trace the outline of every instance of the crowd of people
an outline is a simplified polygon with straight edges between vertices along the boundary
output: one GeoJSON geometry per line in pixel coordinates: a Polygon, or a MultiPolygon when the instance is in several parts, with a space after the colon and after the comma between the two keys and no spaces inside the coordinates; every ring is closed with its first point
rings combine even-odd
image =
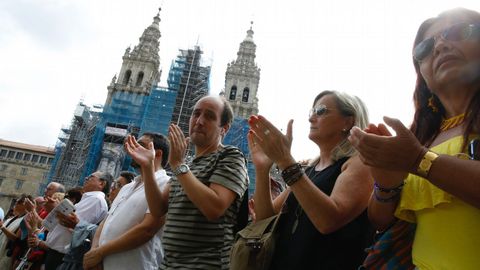
{"type": "Polygon", "coordinates": [[[145,132],[138,139],[129,135],[123,145],[139,175],[123,171],[115,181],[109,173],[97,171],[86,178],[83,187],[66,191],[60,183],[50,182],[43,196],[33,198],[25,194],[17,199],[10,213],[0,224],[0,269],[229,269],[231,252],[244,199],[249,199],[251,223],[279,215],[275,249],[268,269],[430,269],[477,269],[480,263],[477,249],[480,241],[480,183],[480,12],[458,8],[443,13],[422,23],[415,38],[412,56],[417,78],[413,96],[415,113],[412,125],[408,129],[398,119],[384,117],[385,124],[369,123],[367,108],[360,98],[338,91],[322,91],[313,100],[308,118],[310,129],[308,138],[318,146],[318,156],[304,162],[296,161],[291,152],[293,120],[288,122],[285,134],[264,116],[252,115],[249,119],[248,145],[255,170],[255,194],[250,198],[243,198],[249,184],[246,158],[238,148],[221,144],[232,123],[233,113],[229,103],[222,97],[206,96],[197,101],[190,118],[188,136],[175,124],[171,124],[167,135],[145,132]],[[407,256],[410,266],[402,268],[395,264],[386,264],[377,268],[369,268],[366,249],[374,244],[374,235],[380,235],[401,222],[416,225],[408,227],[414,235],[407,256]],[[273,166],[279,169],[286,189],[282,190],[270,175],[273,166]],[[76,209],[72,212],[54,211],[67,199],[76,209]],[[186,154],[191,145],[194,149],[194,158],[186,160],[186,154]],[[167,163],[171,170],[171,177],[166,172],[167,163]]]}

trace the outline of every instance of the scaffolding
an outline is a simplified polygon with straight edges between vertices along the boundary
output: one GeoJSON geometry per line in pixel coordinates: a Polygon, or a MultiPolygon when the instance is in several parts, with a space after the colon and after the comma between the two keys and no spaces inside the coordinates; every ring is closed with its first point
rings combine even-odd
{"type": "Polygon", "coordinates": [[[53,181],[61,183],[67,188],[75,187],[79,184],[79,180],[83,177],[82,173],[85,167],[85,161],[88,160],[88,156],[90,148],[90,143],[94,134],[96,125],[99,119],[100,113],[90,108],[81,102],[77,106],[70,126],[66,127],[62,127],[62,132],[56,145],[55,150],[55,155],[49,175],[49,182],[53,181]]]}
{"type": "Polygon", "coordinates": [[[186,136],[188,137],[189,119],[195,104],[199,99],[209,93],[209,81],[211,66],[202,66],[201,59],[202,52],[199,46],[195,46],[193,49],[183,50],[181,49],[179,54],[171,66],[167,83],[170,89],[177,91],[177,94],[171,120],[179,126],[186,136]]]}
{"type": "Polygon", "coordinates": [[[145,112],[141,125],[141,130],[144,132],[148,131],[150,132],[155,131],[165,135],[169,134],[168,133],[168,128],[171,122],[172,115],[174,108],[177,95],[177,91],[171,90],[165,87],[155,87],[151,92],[146,105],[145,112]]]}
{"type": "Polygon", "coordinates": [[[62,128],[62,133],[55,149],[56,153],[49,176],[49,182],[53,181],[62,183],[68,188],[83,184],[84,178],[98,169],[109,172],[115,177],[123,170],[131,170],[130,166],[131,158],[123,151],[123,143],[128,133],[136,137],[145,132],[156,132],[166,134],[171,118],[177,93],[164,87],[154,87],[149,95],[122,91],[114,92],[110,103],[104,107],[102,112],[96,112],[81,103],[77,107],[71,126],[62,128]]]}
{"type": "Polygon", "coordinates": [[[255,189],[255,168],[253,164],[248,146],[248,142],[247,137],[249,129],[248,120],[241,118],[234,118],[232,122],[231,126],[228,132],[223,140],[223,144],[228,145],[232,145],[238,148],[242,151],[245,156],[247,160],[247,169],[250,181],[249,186],[249,194],[253,194],[255,189]]]}
{"type": "Polygon", "coordinates": [[[93,147],[87,169],[85,173],[88,174],[98,169],[109,171],[115,178],[121,170],[131,170],[130,166],[131,158],[127,155],[123,149],[123,142],[128,134],[137,137],[145,132],[150,132],[165,133],[171,120],[171,114],[176,93],[165,88],[155,87],[151,90],[149,95],[122,91],[116,92],[112,95],[111,103],[104,107],[101,120],[97,125],[97,134],[94,138],[93,147]]]}

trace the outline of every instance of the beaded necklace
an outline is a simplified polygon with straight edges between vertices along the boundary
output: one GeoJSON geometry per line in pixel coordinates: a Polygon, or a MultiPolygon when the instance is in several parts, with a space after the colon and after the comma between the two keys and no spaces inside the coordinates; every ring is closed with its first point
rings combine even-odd
{"type": "Polygon", "coordinates": [[[441,123],[440,131],[446,131],[460,125],[464,122],[465,115],[464,113],[447,119],[443,119],[441,123]]]}

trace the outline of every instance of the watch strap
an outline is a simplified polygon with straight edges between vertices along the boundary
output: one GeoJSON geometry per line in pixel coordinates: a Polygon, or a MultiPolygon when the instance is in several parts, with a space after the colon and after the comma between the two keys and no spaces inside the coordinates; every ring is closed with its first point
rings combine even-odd
{"type": "Polygon", "coordinates": [[[420,162],[417,169],[417,174],[425,178],[427,178],[429,174],[431,167],[433,163],[438,157],[439,155],[431,151],[427,151],[420,162]]]}

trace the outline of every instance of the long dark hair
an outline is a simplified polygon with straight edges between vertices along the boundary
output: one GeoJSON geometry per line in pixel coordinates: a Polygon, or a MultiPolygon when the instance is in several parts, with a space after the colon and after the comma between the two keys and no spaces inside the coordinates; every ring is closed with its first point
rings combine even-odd
{"type": "MultiPolygon", "coordinates": [[[[427,85],[423,77],[420,72],[420,63],[413,58],[413,61],[417,75],[416,85],[413,98],[414,101],[415,111],[413,122],[411,126],[411,130],[420,142],[424,145],[430,146],[434,139],[439,133],[442,120],[445,115],[445,108],[437,97],[427,85]],[[430,97],[432,97],[433,105],[439,110],[435,112],[428,106],[430,97]]],[[[460,15],[475,22],[480,23],[480,13],[475,11],[462,8],[456,8],[442,13],[436,17],[428,19],[421,24],[417,33],[414,43],[414,47],[424,39],[425,32],[436,22],[440,19],[454,15],[460,15]]],[[[467,144],[469,134],[480,131],[480,117],[477,116],[480,114],[480,88],[470,102],[466,111],[465,120],[465,129],[463,135],[464,140],[463,149],[467,144]]],[[[476,79],[478,81],[480,73],[476,79]]]]}

